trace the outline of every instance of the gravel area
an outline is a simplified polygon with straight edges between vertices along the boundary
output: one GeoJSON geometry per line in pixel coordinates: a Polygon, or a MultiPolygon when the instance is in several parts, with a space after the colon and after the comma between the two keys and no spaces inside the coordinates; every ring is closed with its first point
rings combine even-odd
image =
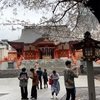
{"type": "MultiPolygon", "coordinates": [[[[5,70],[0,70],[0,78],[8,78],[17,77],[19,73],[21,70],[22,69],[9,69],[5,70]]],[[[47,68],[48,76],[52,71],[53,69],[57,71],[62,77],[63,73],[63,69],[65,68],[61,67],[63,68],[59,67],[55,67],[51,68],[52,67],[45,67],[47,68]]],[[[100,67],[96,67],[95,66],[94,71],[95,78],[100,80],[100,67]]],[[[84,72],[85,73],[80,73],[80,69],[79,71],[79,75],[87,75],[87,71],[85,70],[87,70],[85,67],[84,72]]],[[[28,67],[27,70],[28,74],[30,74],[30,70],[28,67]]],[[[43,71],[44,67],[43,68],[41,67],[43,71]]]]}
{"type": "Polygon", "coordinates": [[[0,78],[8,78],[17,77],[19,72],[21,71],[18,69],[12,69],[10,70],[0,70],[0,78]]]}

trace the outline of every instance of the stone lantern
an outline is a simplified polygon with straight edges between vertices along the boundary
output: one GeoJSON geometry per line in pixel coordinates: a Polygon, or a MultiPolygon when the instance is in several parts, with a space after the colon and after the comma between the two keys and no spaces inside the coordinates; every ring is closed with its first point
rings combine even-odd
{"type": "Polygon", "coordinates": [[[86,32],[84,35],[84,39],[78,43],[74,44],[73,43],[73,48],[76,50],[82,49],[83,55],[83,59],[86,61],[87,65],[87,74],[88,78],[87,76],[88,80],[88,88],[89,96],[89,100],[96,100],[95,91],[94,79],[93,68],[93,60],[94,60],[96,55],[95,54],[95,50],[96,48],[100,48],[100,41],[95,40],[91,38],[91,36],[89,32],[86,32]]]}

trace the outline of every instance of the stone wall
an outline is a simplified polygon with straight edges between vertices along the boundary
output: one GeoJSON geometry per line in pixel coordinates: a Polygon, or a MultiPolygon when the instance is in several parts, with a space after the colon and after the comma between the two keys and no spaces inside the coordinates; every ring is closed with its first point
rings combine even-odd
{"type": "Polygon", "coordinates": [[[6,61],[4,63],[3,61],[0,65],[0,70],[6,70],[13,69],[17,69],[17,62],[15,61],[8,61],[10,62],[6,61]]]}
{"type": "MultiPolygon", "coordinates": [[[[21,70],[21,68],[25,67],[27,70],[28,74],[30,74],[30,68],[34,68],[36,62],[38,62],[42,70],[45,68],[46,70],[47,68],[47,72],[49,76],[50,74],[52,71],[52,70],[56,70],[60,75],[63,75],[63,71],[65,68],[66,67],[65,64],[66,58],[65,60],[63,59],[57,59],[45,60],[41,59],[43,60],[23,60],[21,64],[20,69],[17,68],[16,63],[15,61],[14,65],[14,69],[13,67],[12,69],[7,67],[8,64],[7,63],[3,65],[5,66],[4,68],[2,64],[2,68],[0,68],[0,78],[4,78],[7,77],[5,78],[10,77],[17,77],[21,70]]],[[[95,66],[94,69],[94,75],[96,75],[100,74],[100,68],[99,64],[98,67],[95,63],[94,65],[95,66]]],[[[88,74],[87,73],[87,68],[86,65],[84,70],[86,71],[82,74],[82,73],[79,74],[84,75],[88,74]]],[[[78,61],[77,61],[78,63],[80,62],[78,61]]],[[[78,65],[79,67],[79,64],[78,65]]],[[[79,71],[80,73],[80,70],[79,71]]]]}
{"type": "Polygon", "coordinates": [[[62,73],[65,67],[65,62],[66,60],[59,59],[55,59],[45,60],[41,59],[43,60],[23,60],[21,64],[20,68],[24,67],[28,69],[33,68],[34,68],[36,62],[40,63],[39,64],[39,68],[40,66],[43,71],[44,68],[47,69],[48,74],[49,74],[53,71],[51,70],[55,70],[59,72],[60,73],[62,73]]]}
{"type": "Polygon", "coordinates": [[[43,60],[23,60],[21,63],[20,69],[17,69],[17,66],[15,69],[15,67],[11,69],[12,68],[7,69],[9,68],[5,68],[1,70],[0,71],[0,78],[4,78],[7,77],[5,78],[13,77],[17,77],[21,70],[21,68],[25,67],[27,70],[28,74],[30,74],[30,68],[34,68],[36,62],[38,62],[42,70],[45,68],[47,69],[48,76],[52,71],[52,70],[56,70],[59,74],[62,74],[65,67],[65,62],[66,60],[59,59],[45,60],[41,59],[43,60]]]}

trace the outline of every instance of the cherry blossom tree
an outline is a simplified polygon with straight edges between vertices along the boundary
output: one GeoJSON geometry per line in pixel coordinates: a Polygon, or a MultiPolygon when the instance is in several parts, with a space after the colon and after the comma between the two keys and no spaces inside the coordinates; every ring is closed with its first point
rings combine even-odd
{"type": "Polygon", "coordinates": [[[87,0],[0,0],[0,13],[2,17],[4,12],[4,10],[9,8],[13,9],[13,14],[16,15],[17,15],[18,11],[18,7],[23,7],[25,9],[29,9],[27,10],[32,11],[34,10],[38,12],[38,11],[42,11],[44,14],[41,18],[39,22],[39,23],[36,24],[33,22],[17,19],[13,19],[15,18],[8,20],[8,19],[0,23],[0,25],[5,25],[3,26],[10,25],[12,26],[12,30],[15,30],[14,26],[16,26],[18,25],[17,29],[21,27],[18,26],[23,26],[38,25],[43,26],[45,25],[49,27],[47,28],[51,28],[48,26],[55,26],[55,30],[59,30],[60,31],[58,32],[53,33],[55,34],[50,34],[50,39],[54,39],[52,38],[55,37],[54,40],[61,41],[65,38],[81,39],[83,38],[83,34],[87,31],[89,31],[91,32],[93,37],[97,39],[99,39],[99,23],[95,16],[93,14],[88,7],[87,7],[83,4],[87,3],[87,0]],[[60,30],[56,28],[60,28],[56,26],[60,26],[61,25],[65,25],[66,27],[66,28],[63,32],[59,32],[62,30],[60,30]],[[49,12],[52,13],[52,17],[48,19],[48,18],[44,15],[49,12]],[[95,35],[96,34],[98,35],[95,35]],[[61,38],[63,39],[60,39],[61,38]]]}

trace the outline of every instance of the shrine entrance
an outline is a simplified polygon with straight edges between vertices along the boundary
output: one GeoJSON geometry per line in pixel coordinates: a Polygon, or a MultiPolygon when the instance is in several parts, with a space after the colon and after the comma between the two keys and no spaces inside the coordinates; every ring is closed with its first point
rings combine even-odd
{"type": "Polygon", "coordinates": [[[40,59],[53,59],[54,57],[54,48],[52,47],[42,47],[39,49],[40,53],[39,56],[40,54],[40,59]]]}

